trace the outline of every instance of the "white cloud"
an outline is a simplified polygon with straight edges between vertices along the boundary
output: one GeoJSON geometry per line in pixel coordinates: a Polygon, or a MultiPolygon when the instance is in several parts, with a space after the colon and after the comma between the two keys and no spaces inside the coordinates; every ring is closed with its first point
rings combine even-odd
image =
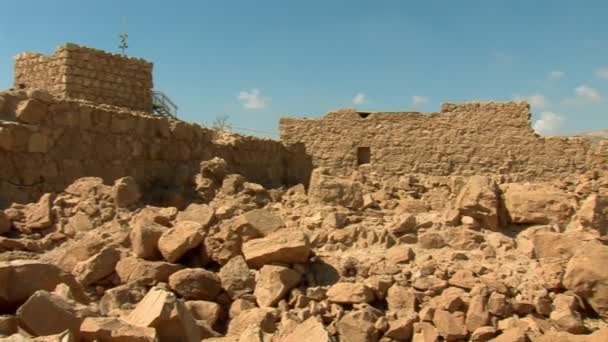
{"type": "Polygon", "coordinates": [[[604,100],[603,99],[599,92],[595,89],[589,86],[585,85],[581,85],[575,88],[575,93],[578,99],[583,102],[596,104],[601,102],[604,100]]]}
{"type": "Polygon", "coordinates": [[[550,81],[551,80],[556,80],[554,81],[561,79],[565,76],[565,72],[558,70],[554,70],[550,72],[548,77],[550,81]]]}
{"type": "Polygon", "coordinates": [[[238,100],[242,102],[244,108],[249,109],[262,109],[268,106],[271,100],[270,98],[266,97],[262,97],[260,91],[255,88],[248,91],[240,91],[238,95],[238,100]]]}
{"type": "Polygon", "coordinates": [[[553,135],[558,134],[564,121],[563,117],[553,112],[549,111],[541,112],[540,117],[533,125],[534,130],[538,133],[542,135],[553,135]]]}
{"type": "Polygon", "coordinates": [[[353,99],[352,101],[354,105],[361,105],[366,103],[367,101],[366,95],[362,93],[357,93],[353,99]]]}
{"type": "Polygon", "coordinates": [[[600,67],[602,68],[598,68],[595,72],[595,75],[600,78],[608,80],[608,67],[600,67]]]}
{"type": "Polygon", "coordinates": [[[540,109],[545,108],[549,106],[549,102],[544,95],[540,94],[533,94],[529,96],[522,96],[516,95],[514,98],[515,101],[525,101],[529,103],[533,108],[537,108],[540,109]]]}
{"type": "Polygon", "coordinates": [[[415,96],[412,96],[412,102],[414,106],[421,106],[426,104],[429,103],[429,98],[427,97],[417,95],[413,95],[415,96]]]}

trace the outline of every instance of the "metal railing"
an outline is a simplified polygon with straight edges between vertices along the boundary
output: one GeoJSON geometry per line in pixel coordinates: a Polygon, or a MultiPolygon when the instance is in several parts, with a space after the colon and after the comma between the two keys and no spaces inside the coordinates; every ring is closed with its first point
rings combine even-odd
{"type": "Polygon", "coordinates": [[[167,95],[162,92],[158,91],[153,91],[153,108],[155,112],[162,116],[169,116],[173,118],[177,118],[177,113],[178,107],[167,95]]]}

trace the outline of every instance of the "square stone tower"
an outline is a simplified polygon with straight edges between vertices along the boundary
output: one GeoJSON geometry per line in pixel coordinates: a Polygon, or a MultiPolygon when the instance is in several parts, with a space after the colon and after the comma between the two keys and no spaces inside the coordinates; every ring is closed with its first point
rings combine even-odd
{"type": "Polygon", "coordinates": [[[152,91],[153,85],[152,72],[153,64],[142,59],[127,57],[73,44],[67,44],[56,48],[53,54],[48,56],[32,52],[25,52],[14,57],[14,87],[18,89],[37,89],[46,91],[55,96],[63,98],[85,100],[101,104],[107,104],[139,111],[152,112],[152,91]]]}

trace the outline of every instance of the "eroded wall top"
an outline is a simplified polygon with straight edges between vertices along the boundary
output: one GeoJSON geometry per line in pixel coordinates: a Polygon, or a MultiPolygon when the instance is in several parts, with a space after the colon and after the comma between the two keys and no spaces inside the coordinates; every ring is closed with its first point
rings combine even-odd
{"type": "Polygon", "coordinates": [[[153,86],[152,71],[153,64],[142,59],[128,57],[72,44],[67,44],[57,48],[53,54],[47,56],[37,53],[28,52],[17,55],[14,59],[14,86],[18,89],[37,89],[44,90],[58,97],[64,98],[85,100],[101,104],[107,104],[147,112],[152,111],[152,90],[153,86]]]}
{"type": "Polygon", "coordinates": [[[318,119],[282,118],[280,122],[281,141],[288,144],[303,144],[306,152],[311,155],[313,165],[327,167],[334,173],[347,174],[362,167],[369,170],[391,175],[414,173],[437,175],[502,174],[513,180],[533,180],[554,178],[577,173],[581,173],[597,168],[608,169],[608,145],[604,142],[595,145],[590,139],[566,137],[539,137],[531,127],[529,106],[526,102],[476,103],[444,104],[440,113],[420,113],[414,112],[392,113],[363,113],[352,110],[333,111],[318,119]]]}

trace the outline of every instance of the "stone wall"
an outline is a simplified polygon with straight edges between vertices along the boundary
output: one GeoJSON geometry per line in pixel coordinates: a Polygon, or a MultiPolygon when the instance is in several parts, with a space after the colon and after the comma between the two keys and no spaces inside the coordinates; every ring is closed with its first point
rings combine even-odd
{"type": "Polygon", "coordinates": [[[331,112],[319,119],[281,118],[280,123],[281,140],[287,144],[302,143],[305,147],[305,152],[311,156],[313,166],[323,166],[338,174],[348,174],[357,169],[378,172],[385,175],[396,175],[412,173],[439,175],[502,174],[510,180],[535,180],[556,178],[597,169],[608,169],[608,142],[595,143],[586,138],[566,137],[540,137],[531,129],[529,105],[522,102],[503,103],[480,103],[444,104],[440,113],[421,113],[415,112],[393,113],[359,113],[353,110],[342,110],[331,112]]]}
{"type": "Polygon", "coordinates": [[[198,171],[199,162],[219,155],[227,160],[233,172],[240,173],[250,180],[268,186],[275,186],[305,182],[307,173],[288,171],[289,160],[307,160],[294,154],[301,152],[296,149],[288,150],[279,142],[268,139],[234,135],[218,136],[217,132],[198,125],[125,110],[112,109],[81,101],[59,100],[38,92],[15,91],[10,93],[0,93],[0,190],[0,205],[12,202],[24,202],[37,198],[41,193],[62,190],[75,179],[86,176],[100,176],[108,183],[118,178],[129,175],[133,176],[144,186],[154,183],[179,184],[198,171]]]}
{"type": "Polygon", "coordinates": [[[67,44],[57,48],[52,55],[46,56],[37,53],[27,52],[15,56],[14,86],[18,89],[40,89],[58,97],[85,100],[101,104],[106,104],[148,112],[152,110],[152,64],[142,59],[132,58],[71,44],[67,44]]]}

